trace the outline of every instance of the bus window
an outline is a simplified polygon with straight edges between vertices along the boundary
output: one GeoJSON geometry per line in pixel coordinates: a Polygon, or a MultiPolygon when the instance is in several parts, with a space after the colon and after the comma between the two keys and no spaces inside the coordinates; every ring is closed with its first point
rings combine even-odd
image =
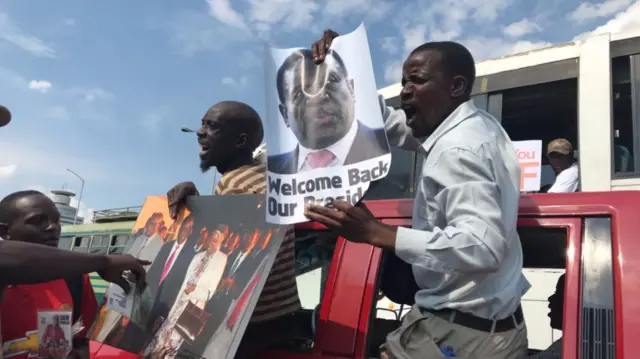
{"type": "Polygon", "coordinates": [[[130,239],[130,235],[116,235],[112,237],[111,242],[109,249],[109,254],[120,254],[124,253],[124,249],[125,249],[130,239]]]}
{"type": "Polygon", "coordinates": [[[73,251],[88,252],[89,248],[90,237],[76,237],[74,240],[74,245],[72,249],[73,251]]]}
{"type": "Polygon", "coordinates": [[[91,241],[90,253],[95,254],[106,254],[110,238],[108,235],[101,235],[99,236],[94,236],[92,242],[91,241]]]}
{"type": "Polygon", "coordinates": [[[634,106],[638,107],[638,98],[640,98],[638,87],[640,84],[640,75],[636,72],[640,70],[640,55],[634,56],[624,56],[613,58],[611,63],[612,69],[612,87],[613,126],[612,133],[613,137],[612,142],[612,164],[614,176],[634,173],[636,168],[640,168],[640,157],[638,153],[640,150],[636,139],[638,130],[637,125],[633,125],[638,116],[637,111],[634,111],[634,106]],[[636,112],[636,119],[634,122],[634,112],[636,112]]]}
{"type": "MultiPolygon", "coordinates": [[[[571,142],[576,150],[578,146],[578,92],[577,78],[571,78],[563,80],[509,89],[502,92],[502,124],[513,141],[536,140],[542,140],[543,146],[543,152],[549,142],[558,138],[564,138],[571,142]]],[[[553,171],[548,170],[549,166],[546,157],[542,156],[542,163],[543,167],[542,174],[541,187],[552,183],[556,180],[553,171]]]]}
{"type": "Polygon", "coordinates": [[[59,241],[58,248],[66,250],[70,250],[73,241],[73,237],[71,236],[61,236],[59,241]]]}

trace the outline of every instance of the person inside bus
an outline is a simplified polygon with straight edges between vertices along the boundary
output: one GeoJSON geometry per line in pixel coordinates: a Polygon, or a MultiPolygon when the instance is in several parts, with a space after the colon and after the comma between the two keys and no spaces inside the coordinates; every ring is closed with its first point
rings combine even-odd
{"type": "MultiPolygon", "coordinates": [[[[323,224],[350,241],[367,243],[393,251],[403,261],[412,265],[412,272],[419,287],[412,309],[404,316],[399,328],[388,335],[380,356],[386,358],[426,358],[447,356],[507,359],[525,357],[528,349],[527,331],[521,306],[521,298],[531,286],[523,274],[523,254],[516,227],[519,200],[520,174],[515,147],[498,121],[491,115],[476,108],[470,95],[475,77],[475,63],[468,49],[456,42],[428,42],[414,49],[403,64],[401,98],[402,110],[397,110],[380,103],[390,144],[425,155],[413,209],[412,228],[396,227],[378,221],[363,203],[352,206],[343,201],[335,201],[333,208],[309,204],[305,211],[307,217],[323,224]]],[[[315,59],[321,62],[337,33],[327,29],[322,38],[312,45],[315,59]]]]}
{"type": "MultiPolygon", "coordinates": [[[[48,281],[37,283],[28,281],[24,284],[9,282],[4,291],[0,307],[2,336],[3,340],[18,342],[24,337],[22,344],[5,346],[3,350],[5,356],[15,358],[27,358],[38,350],[38,342],[30,340],[31,333],[38,330],[38,310],[73,310],[73,322],[85,327],[74,338],[74,348],[79,350],[87,333],[97,314],[97,304],[95,295],[87,273],[102,269],[95,264],[91,269],[72,260],[77,270],[64,272],[65,279],[56,279],[52,278],[48,281]]],[[[60,237],[60,214],[52,200],[41,192],[29,190],[12,193],[0,201],[0,236],[5,239],[2,247],[6,247],[5,242],[27,242],[43,248],[47,247],[56,250],[60,237]]],[[[148,263],[135,260],[129,256],[120,256],[127,259],[127,264],[117,266],[126,269],[132,269],[135,274],[144,278],[144,269],[139,265],[148,263]]],[[[45,271],[58,271],[56,267],[57,261],[46,258],[43,262],[49,263],[47,268],[41,268],[35,260],[31,265],[45,271]]],[[[95,263],[104,262],[95,256],[90,256],[95,263]]],[[[112,275],[105,276],[102,272],[104,278],[114,282],[112,275]]],[[[20,261],[19,254],[13,261],[20,261]]]]}
{"type": "MultiPolygon", "coordinates": [[[[556,286],[556,291],[548,298],[550,311],[548,315],[550,319],[550,325],[552,329],[563,330],[564,307],[565,285],[565,274],[560,276],[556,286]]],[[[528,359],[562,359],[562,337],[551,344],[549,348],[539,353],[529,356],[528,359]]]]}
{"type": "Polygon", "coordinates": [[[555,180],[552,186],[548,189],[547,193],[566,193],[577,192],[579,185],[579,168],[574,156],[574,150],[572,145],[567,139],[559,138],[550,142],[547,147],[547,157],[552,168],[556,176],[555,180]]]}
{"type": "MultiPolygon", "coordinates": [[[[198,142],[202,149],[199,154],[201,162],[200,166],[203,172],[215,167],[222,175],[216,189],[216,195],[266,194],[266,169],[264,165],[253,158],[253,154],[262,142],[264,134],[261,118],[252,107],[244,103],[233,101],[225,101],[216,104],[207,111],[202,119],[202,125],[197,134],[198,142]]],[[[271,271],[266,281],[259,299],[236,354],[236,358],[255,358],[262,352],[273,347],[288,344],[295,335],[295,312],[301,309],[294,268],[294,239],[293,226],[289,226],[271,271]]],[[[192,182],[183,182],[170,189],[167,194],[170,214],[174,219],[186,203],[187,196],[200,195],[192,182]]],[[[206,348],[209,339],[199,335],[186,349],[192,352],[203,352],[206,348]]],[[[215,302],[210,300],[205,309],[209,314],[214,311],[215,302]]],[[[202,332],[207,333],[212,330],[206,326],[202,332]]]]}

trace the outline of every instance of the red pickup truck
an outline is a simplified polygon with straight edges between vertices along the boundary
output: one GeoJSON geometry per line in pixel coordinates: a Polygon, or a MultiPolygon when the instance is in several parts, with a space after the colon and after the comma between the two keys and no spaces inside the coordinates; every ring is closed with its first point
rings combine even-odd
{"type": "MultiPolygon", "coordinates": [[[[640,246],[634,242],[637,217],[634,212],[640,200],[640,192],[588,193],[526,195],[521,197],[518,226],[523,248],[525,272],[531,270],[566,273],[566,292],[564,300],[563,358],[636,358],[640,352],[640,342],[635,335],[640,328],[640,317],[633,304],[640,296],[640,246]]],[[[401,314],[389,308],[381,308],[378,304],[381,297],[378,282],[383,252],[369,245],[352,243],[336,237],[315,222],[296,226],[296,235],[301,245],[296,256],[299,269],[298,282],[303,308],[299,336],[286,347],[263,354],[262,359],[378,358],[378,349],[387,334],[399,324],[401,314]],[[389,316],[389,311],[397,314],[389,316]]],[[[380,200],[367,203],[374,215],[389,224],[411,226],[412,200],[380,200]]],[[[530,344],[538,336],[549,336],[544,340],[551,341],[551,328],[541,329],[533,322],[542,320],[548,327],[545,309],[540,300],[522,301],[529,329],[530,344]]],[[[138,356],[98,343],[91,343],[91,359],[134,358],[138,356]]],[[[555,288],[555,280],[532,281],[532,292],[540,287],[555,288]]]]}

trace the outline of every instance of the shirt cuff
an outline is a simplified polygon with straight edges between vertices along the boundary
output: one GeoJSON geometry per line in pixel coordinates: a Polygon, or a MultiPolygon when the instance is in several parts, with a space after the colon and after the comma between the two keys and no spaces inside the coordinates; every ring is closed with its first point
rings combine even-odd
{"type": "Polygon", "coordinates": [[[399,227],[397,230],[396,237],[395,252],[398,257],[409,264],[413,264],[420,258],[424,256],[425,252],[424,240],[421,237],[428,235],[428,232],[403,227],[399,227]]]}

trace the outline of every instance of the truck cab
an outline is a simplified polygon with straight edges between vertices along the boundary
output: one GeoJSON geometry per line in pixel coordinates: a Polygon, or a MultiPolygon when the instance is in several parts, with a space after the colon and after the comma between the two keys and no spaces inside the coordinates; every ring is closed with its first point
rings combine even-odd
{"type": "MultiPolygon", "coordinates": [[[[634,340],[636,330],[640,329],[640,318],[635,311],[634,298],[640,298],[640,287],[636,286],[640,269],[640,248],[633,240],[635,233],[635,203],[640,203],[640,192],[613,192],[522,195],[519,209],[518,230],[524,253],[524,274],[533,286],[521,300],[529,335],[529,345],[532,352],[543,350],[562,337],[562,358],[633,358],[640,350],[640,341],[634,340]],[[558,278],[565,273],[564,319],[562,331],[552,330],[549,323],[547,298],[554,293],[558,278]]],[[[384,257],[391,254],[369,245],[349,242],[316,223],[304,223],[296,226],[296,252],[298,289],[302,303],[299,335],[286,346],[263,354],[261,359],[380,358],[379,348],[388,333],[398,327],[403,316],[410,308],[389,301],[379,289],[384,257]]],[[[390,225],[411,226],[412,200],[372,200],[366,204],[376,217],[390,225]]],[[[92,359],[138,357],[98,343],[91,343],[92,359]]]]}

